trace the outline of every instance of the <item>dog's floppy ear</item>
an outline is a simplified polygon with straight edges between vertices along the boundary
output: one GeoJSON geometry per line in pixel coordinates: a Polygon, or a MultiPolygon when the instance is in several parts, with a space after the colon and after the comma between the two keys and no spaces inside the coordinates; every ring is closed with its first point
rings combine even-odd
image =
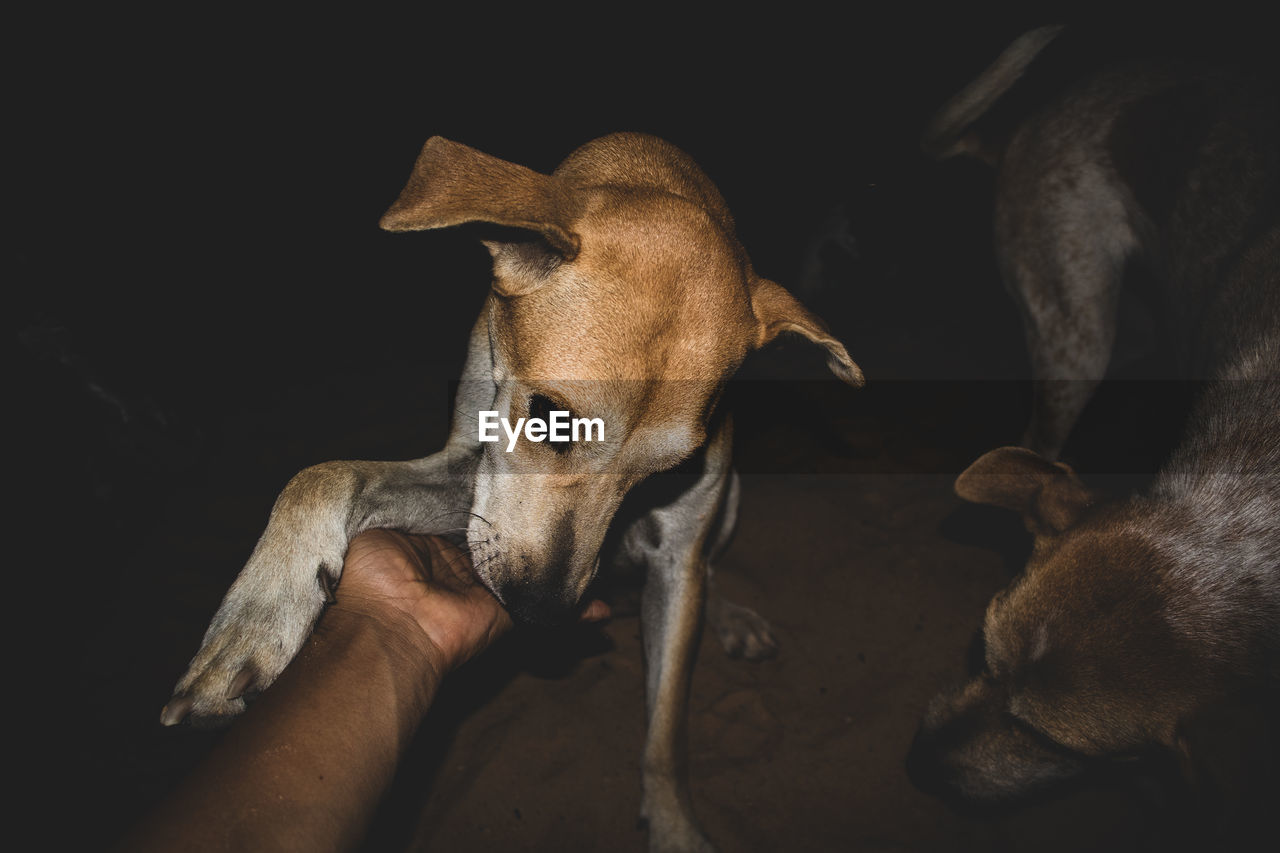
{"type": "Polygon", "coordinates": [[[535,232],[563,259],[570,260],[578,254],[580,239],[569,227],[573,210],[570,193],[558,179],[500,159],[435,135],[427,141],[418,157],[409,180],[397,199],[379,221],[383,229],[396,232],[435,229],[475,222],[491,224],[535,232]]]}
{"type": "Polygon", "coordinates": [[[827,350],[829,367],[834,374],[849,385],[860,388],[865,381],[862,371],[850,357],[842,343],[830,334],[823,322],[810,312],[783,287],[767,279],[756,277],[751,282],[751,306],[758,323],[756,347],[761,347],[783,333],[789,332],[800,334],[827,350]]]}
{"type": "Polygon", "coordinates": [[[1033,451],[1020,447],[1003,447],[986,453],[959,475],[954,486],[957,495],[968,501],[1002,507],[1020,512],[1031,532],[1037,534],[1060,533],[1073,525],[1094,502],[1094,497],[1070,467],[1063,463],[1051,462],[1033,451]]]}

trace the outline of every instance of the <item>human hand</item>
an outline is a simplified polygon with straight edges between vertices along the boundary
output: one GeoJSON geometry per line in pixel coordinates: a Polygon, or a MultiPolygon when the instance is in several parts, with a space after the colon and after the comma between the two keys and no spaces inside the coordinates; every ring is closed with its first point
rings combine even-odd
{"type": "Polygon", "coordinates": [[[472,573],[469,557],[453,544],[437,536],[413,535],[390,529],[372,529],[359,534],[349,545],[334,606],[378,619],[394,628],[405,639],[422,647],[441,677],[484,650],[513,624],[505,610],[472,573]]]}
{"type": "MultiPolygon", "coordinates": [[[[437,536],[413,535],[389,529],[372,529],[358,535],[350,543],[334,606],[393,623],[412,642],[425,644],[423,649],[441,677],[484,650],[513,625],[508,613],[474,575],[468,555],[448,541],[437,536]],[[420,633],[415,633],[406,626],[416,626],[420,633]]],[[[581,619],[595,622],[609,617],[609,608],[601,601],[592,601],[583,608],[581,619]]]]}

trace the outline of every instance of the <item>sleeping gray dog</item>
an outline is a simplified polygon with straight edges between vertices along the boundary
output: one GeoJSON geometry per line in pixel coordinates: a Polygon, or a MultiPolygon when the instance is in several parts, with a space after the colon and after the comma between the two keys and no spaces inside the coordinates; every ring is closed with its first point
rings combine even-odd
{"type": "Polygon", "coordinates": [[[731,466],[731,421],[716,402],[746,354],[785,332],[798,333],[825,349],[834,374],[856,387],[863,377],[841,343],[779,285],[755,275],[719,191],[688,156],[660,138],[616,133],[580,147],[548,176],[437,137],[426,142],[406,187],[380,223],[388,231],[411,231],[477,223],[499,226],[485,243],[493,258],[492,290],[472,331],[449,442],[439,454],[409,462],[330,462],[301,471],[280,494],[260,541],[214,617],[200,648],[162,716],[162,722],[233,715],[243,710],[246,690],[267,688],[299,650],[337,581],[349,540],[361,530],[380,526],[435,534],[467,520],[466,538],[477,575],[519,622],[551,623],[571,617],[599,568],[602,544],[623,499],[646,477],[678,466],[690,475],[621,533],[618,557],[648,569],[642,604],[649,726],[644,753],[644,814],[654,850],[709,850],[695,822],[678,754],[696,638],[705,607],[726,648],[755,658],[769,653],[775,644],[766,624],[748,609],[706,596],[711,561],[728,540],[736,518],[737,480],[731,466]],[[555,416],[600,424],[578,440],[556,440],[529,425],[555,416]],[[498,441],[481,441],[481,424],[508,422],[498,441]]]}
{"type": "Polygon", "coordinates": [[[1034,414],[1022,448],[997,448],[976,461],[954,484],[961,498],[1018,511],[1035,540],[1025,571],[991,601],[983,624],[984,670],[959,690],[938,696],[925,717],[907,765],[920,787],[971,803],[1016,803],[1106,763],[1152,754],[1181,766],[1187,778],[1229,804],[1258,794],[1252,786],[1234,791],[1209,765],[1260,760],[1268,748],[1235,724],[1224,741],[1222,719],[1258,718],[1280,691],[1280,287],[1280,115],[1274,87],[1235,68],[1182,60],[1079,61],[1093,70],[1070,74],[1073,46],[1056,26],[1025,33],[938,114],[925,146],[937,155],[970,154],[996,166],[995,245],[1004,280],[1021,309],[1036,384],[1034,414]],[[1175,344],[1176,374],[1197,381],[1197,396],[1178,447],[1146,491],[1120,503],[1106,503],[1055,457],[1108,365],[1115,336],[1118,292],[1130,263],[1144,263],[1157,283],[1163,330],[1175,344]],[[1040,62],[1055,66],[1037,88],[1028,88],[1040,62]]]}

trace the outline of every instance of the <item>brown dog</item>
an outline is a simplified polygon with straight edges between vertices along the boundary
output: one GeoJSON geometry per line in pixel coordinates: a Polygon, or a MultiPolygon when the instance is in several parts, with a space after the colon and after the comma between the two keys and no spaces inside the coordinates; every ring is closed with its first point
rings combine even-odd
{"type": "MultiPolygon", "coordinates": [[[[985,666],[968,684],[933,701],[912,748],[907,767],[919,787],[969,803],[1017,803],[1104,763],[1151,754],[1173,756],[1192,777],[1210,761],[1204,731],[1209,719],[1264,719],[1280,685],[1280,379],[1280,116],[1272,90],[1223,68],[1176,62],[1121,62],[1062,78],[1033,98],[1021,86],[1041,61],[1063,70],[1071,46],[1051,27],[1026,34],[939,115],[926,145],[936,153],[974,153],[996,166],[996,248],[1007,285],[1021,305],[1038,388],[1028,443],[1037,449],[1003,448],[984,455],[959,477],[954,488],[963,499],[1018,511],[1035,540],[1025,571],[989,604],[983,628],[985,666]],[[1066,465],[1052,461],[1111,357],[1117,297],[1126,264],[1144,262],[1160,283],[1165,329],[1177,343],[1181,375],[1203,380],[1181,444],[1144,493],[1113,505],[1100,500],[1066,465]]],[[[1233,760],[1247,764],[1267,746],[1264,742],[1236,743],[1233,760]]]]}
{"type": "Polygon", "coordinates": [[[330,462],[296,475],[279,497],[262,538],[217,613],[161,721],[230,716],[243,709],[246,689],[267,687],[296,653],[337,582],[348,541],[371,526],[434,534],[463,528],[477,575],[519,622],[552,623],[572,618],[600,566],[605,536],[625,497],[649,502],[628,516],[611,559],[648,569],[642,603],[649,729],[644,751],[644,806],[654,850],[709,850],[693,816],[679,752],[693,655],[704,606],[727,649],[755,657],[769,653],[774,643],[766,624],[752,611],[706,596],[711,561],[727,543],[736,519],[736,476],[731,467],[731,421],[717,406],[722,389],[748,353],[787,331],[805,336],[827,350],[830,368],[849,384],[861,385],[862,375],[839,342],[781,286],[755,275],[719,191],[688,156],[660,138],[617,133],[585,144],[547,176],[435,136],[427,142],[401,195],[380,222],[391,232],[431,229],[474,223],[495,226],[484,241],[493,256],[493,289],[473,329],[449,443],[436,455],[409,462],[330,462]],[[684,473],[658,494],[635,494],[632,489],[655,473],[678,467],[684,473]],[[589,424],[585,436],[547,434],[557,414],[589,424]],[[508,433],[487,441],[484,427],[500,420],[508,433]]]}

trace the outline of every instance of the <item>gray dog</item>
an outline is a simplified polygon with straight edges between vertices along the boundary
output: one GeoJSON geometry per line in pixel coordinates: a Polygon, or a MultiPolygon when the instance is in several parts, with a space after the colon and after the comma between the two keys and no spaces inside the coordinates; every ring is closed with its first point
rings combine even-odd
{"type": "MultiPolygon", "coordinates": [[[[1211,778],[1208,721],[1265,717],[1280,687],[1280,380],[1280,114],[1274,88],[1226,67],[1183,61],[1090,62],[1057,26],[1026,33],[939,113],[925,142],[934,155],[975,155],[996,167],[995,246],[1005,283],[1020,307],[1037,388],[1025,448],[999,448],[978,459],[955,483],[960,497],[1017,511],[1035,540],[1025,571],[989,604],[983,628],[985,668],[960,690],[937,697],[926,715],[907,764],[920,787],[970,803],[1015,803],[1104,763],[1151,754],[1163,755],[1203,788],[1227,781],[1211,778]],[[1102,501],[1056,456],[1111,359],[1119,290],[1129,264],[1143,264],[1158,283],[1163,329],[1176,344],[1179,375],[1198,380],[1198,393],[1180,444],[1145,492],[1116,504],[1102,501]]],[[[1235,732],[1234,762],[1262,762],[1267,744],[1235,732]]]]}

